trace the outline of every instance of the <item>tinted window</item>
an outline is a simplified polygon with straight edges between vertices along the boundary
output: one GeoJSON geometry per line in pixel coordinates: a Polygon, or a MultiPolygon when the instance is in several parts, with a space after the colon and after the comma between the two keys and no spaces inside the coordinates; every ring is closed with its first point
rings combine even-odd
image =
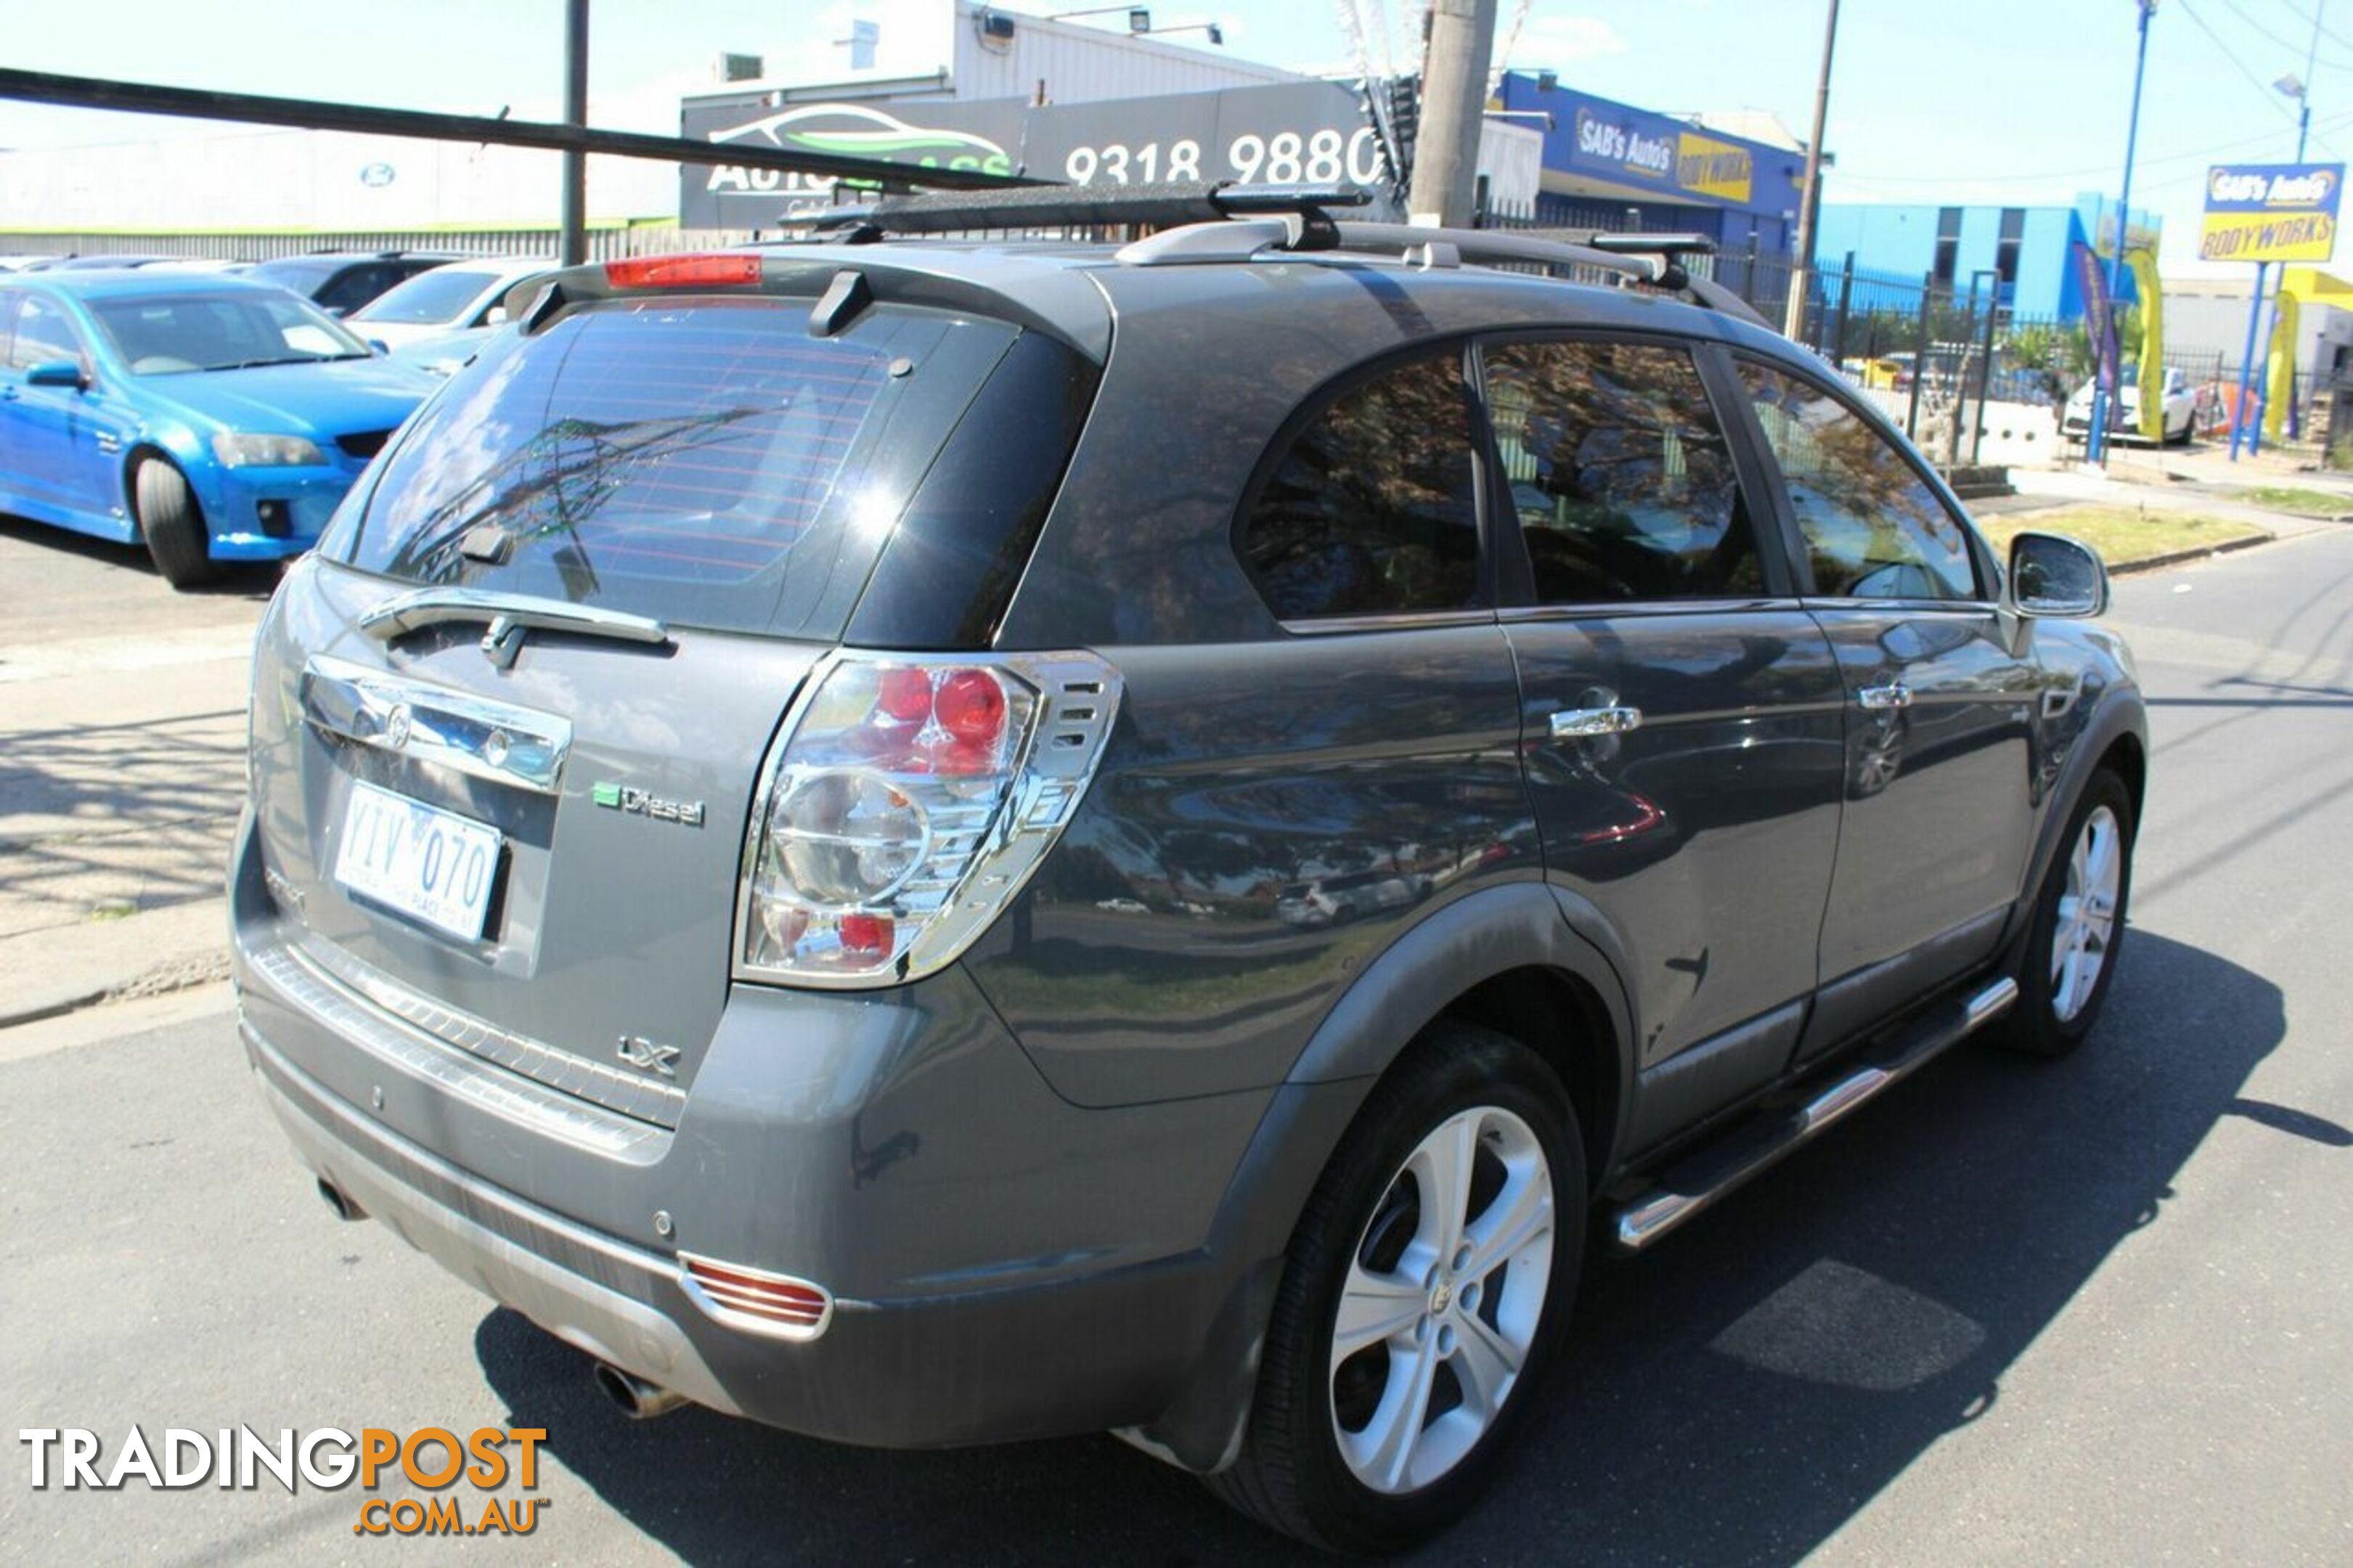
{"type": "Polygon", "coordinates": [[[135,375],[171,374],[368,356],[368,349],[344,328],[301,299],[269,290],[245,289],[234,293],[208,294],[183,293],[91,300],[90,310],[119,355],[135,375]]]}
{"type": "Polygon", "coordinates": [[[1479,604],[1475,472],[1467,387],[1456,352],[1386,370],[1344,393],[1295,437],[1253,504],[1241,534],[1241,550],[1276,615],[1285,619],[1449,610],[1479,604]]]}
{"type": "Polygon", "coordinates": [[[399,268],[379,264],[369,264],[346,269],[316,291],[314,298],[322,309],[348,312],[364,305],[386,290],[404,275],[399,268]]]}
{"type": "Polygon", "coordinates": [[[12,328],[24,296],[14,291],[0,291],[0,364],[14,364],[8,356],[12,328]]]}
{"type": "Polygon", "coordinates": [[[1815,592],[1841,598],[1973,599],[1978,593],[1966,532],[1894,444],[1840,399],[1805,381],[1746,360],[1738,369],[1782,473],[1810,558],[1815,592]]]}
{"type": "Polygon", "coordinates": [[[335,530],[331,548],[364,568],[414,582],[473,585],[610,607],[693,626],[832,637],[848,616],[915,484],[1015,334],[1002,324],[877,306],[833,338],[811,337],[807,300],[630,300],[572,310],[533,335],[498,338],[427,405],[389,456],[355,534],[335,530]]]}
{"type": "Polygon", "coordinates": [[[37,297],[27,296],[16,320],[11,340],[9,363],[12,369],[22,371],[42,363],[81,359],[82,350],[76,331],[58,306],[37,297]]]}
{"type": "Polygon", "coordinates": [[[1755,542],[1726,442],[1688,351],[1662,346],[1598,342],[1530,342],[1485,350],[1488,406],[1531,561],[1538,602],[1558,604],[1760,595],[1765,587],[1755,542]]]}

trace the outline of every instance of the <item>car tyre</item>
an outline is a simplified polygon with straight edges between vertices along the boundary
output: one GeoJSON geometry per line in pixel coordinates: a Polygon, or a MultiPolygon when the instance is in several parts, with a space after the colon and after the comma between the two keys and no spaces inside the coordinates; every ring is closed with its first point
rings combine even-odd
{"type": "Polygon", "coordinates": [[[185,475],[169,461],[150,458],[138,465],[133,477],[135,512],[142,541],[160,574],[174,588],[184,589],[208,582],[218,576],[219,565],[208,554],[208,532],[196,500],[185,475]]]}
{"type": "Polygon", "coordinates": [[[2071,814],[2065,837],[2038,896],[2018,975],[2020,994],[1997,1038],[2000,1043],[2026,1054],[2048,1058],[2063,1057],[2079,1047],[2094,1025],[2113,981],[2126,931],[2135,824],[2132,795],[2118,774],[2104,768],[2094,775],[2071,814]]]}
{"type": "Polygon", "coordinates": [[[1583,1148],[1564,1089],[1548,1067],[1520,1042],[1491,1030],[1444,1021],[1430,1028],[1376,1087],[1310,1195],[1291,1243],[1239,1459],[1208,1483],[1228,1503],[1272,1528],[1329,1551],[1386,1553],[1427,1539],[1461,1518],[1492,1480],[1513,1434],[1526,1417],[1572,1305],[1585,1243],[1587,1196],[1583,1148]],[[1425,1192],[1452,1192],[1453,1201],[1424,1202],[1425,1192]]]}

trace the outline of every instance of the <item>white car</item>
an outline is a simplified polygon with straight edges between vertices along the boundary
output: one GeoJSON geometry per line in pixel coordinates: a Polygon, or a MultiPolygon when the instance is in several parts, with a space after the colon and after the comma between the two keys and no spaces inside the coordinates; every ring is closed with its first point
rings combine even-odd
{"type": "MultiPolygon", "coordinates": [[[[2195,423],[2196,397],[2182,372],[2169,368],[2164,373],[2164,441],[2168,444],[2185,444],[2190,437],[2195,423]]],[[[2139,388],[2136,383],[2126,383],[2111,400],[2106,419],[2111,437],[2126,439],[2138,438],[2140,427],[2138,405],[2139,388]]],[[[2080,438],[2089,431],[2095,385],[2087,382],[2070,400],[2063,414],[2063,435],[2080,438]]]]}
{"type": "MultiPolygon", "coordinates": [[[[452,263],[423,271],[397,285],[351,314],[347,322],[363,338],[394,351],[430,339],[443,339],[468,332],[484,333],[504,321],[506,295],[515,286],[557,269],[559,263],[547,258],[478,258],[452,263]]],[[[471,349],[456,355],[461,361],[471,349]]]]}

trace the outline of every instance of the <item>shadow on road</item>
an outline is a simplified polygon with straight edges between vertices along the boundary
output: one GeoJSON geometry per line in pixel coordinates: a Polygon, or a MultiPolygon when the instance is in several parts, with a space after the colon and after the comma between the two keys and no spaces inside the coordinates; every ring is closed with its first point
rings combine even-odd
{"type": "MultiPolygon", "coordinates": [[[[0,514],[0,539],[16,540],[100,565],[124,568],[153,580],[157,589],[164,587],[144,546],[103,540],[8,514],[0,514]]],[[[282,573],[281,563],[224,563],[220,576],[210,584],[178,591],[208,597],[244,598],[261,605],[269,599],[282,573]]]]}
{"type": "MultiPolygon", "coordinates": [[[[2136,929],[2102,1026],[2082,1054],[2052,1065],[1964,1047],[1693,1226],[1654,1257],[1592,1264],[1567,1357],[1494,1495],[1428,1555],[1433,1560],[1672,1563],[1790,1563],[1819,1545],[1932,1445],[1996,1405],[2010,1365],[2064,1310],[2122,1240],[2163,1219],[2177,1173],[2221,1116],[2342,1149],[2353,1133],[2311,1114],[2240,1097],[2250,1072],[2283,1037],[2283,998],[2273,984],[2216,955],[2136,929]]],[[[1240,1562],[1302,1560],[1155,1462],[1103,1436],[955,1453],[890,1454],[847,1449],[691,1410],[643,1426],[628,1424],[593,1390],[582,1357],[503,1310],[480,1322],[477,1355],[517,1424],[546,1426],[549,1448],[616,1510],[686,1561],[1240,1562]]]]}

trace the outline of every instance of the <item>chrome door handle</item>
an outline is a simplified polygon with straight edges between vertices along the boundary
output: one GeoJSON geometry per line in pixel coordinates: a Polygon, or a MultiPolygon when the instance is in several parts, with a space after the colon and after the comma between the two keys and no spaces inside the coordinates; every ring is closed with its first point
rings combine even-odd
{"type": "Polygon", "coordinates": [[[1914,699],[1912,689],[1905,682],[1897,681],[1886,685],[1862,689],[1857,694],[1860,706],[1866,710],[1891,710],[1907,709],[1912,705],[1914,699]]]}
{"type": "Polygon", "coordinates": [[[1620,734],[1640,728],[1643,716],[1639,709],[1623,706],[1606,707],[1556,711],[1549,715],[1550,732],[1552,739],[1586,738],[1620,734]]]}

